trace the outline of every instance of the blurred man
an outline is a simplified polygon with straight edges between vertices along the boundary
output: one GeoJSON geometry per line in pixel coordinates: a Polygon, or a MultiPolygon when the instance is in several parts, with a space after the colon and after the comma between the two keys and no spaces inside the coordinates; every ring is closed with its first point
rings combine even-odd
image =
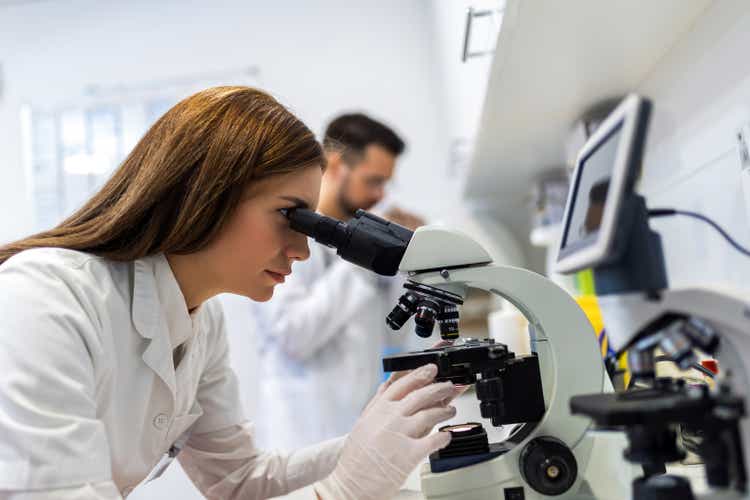
{"type": "MultiPolygon", "coordinates": [[[[277,287],[274,297],[266,304],[253,304],[253,312],[256,319],[260,362],[260,397],[258,406],[257,433],[259,444],[269,447],[296,448],[348,433],[380,381],[385,316],[393,305],[391,287],[401,285],[398,280],[384,279],[340,259],[332,249],[311,243],[309,260],[295,263],[294,272],[283,285],[277,287]]],[[[393,175],[397,158],[404,150],[404,142],[388,127],[362,114],[347,114],[334,119],[325,131],[324,142],[328,163],[321,188],[318,212],[342,220],[349,220],[358,209],[370,209],[383,198],[386,185],[393,175]]],[[[420,218],[393,208],[385,217],[413,229],[422,224],[420,218]]]]}

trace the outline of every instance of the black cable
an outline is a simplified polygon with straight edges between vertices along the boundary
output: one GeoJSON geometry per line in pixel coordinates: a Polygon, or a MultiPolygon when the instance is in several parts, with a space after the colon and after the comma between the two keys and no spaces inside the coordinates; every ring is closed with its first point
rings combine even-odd
{"type": "Polygon", "coordinates": [[[709,224],[715,229],[738,251],[746,256],[750,257],[750,250],[742,246],[735,240],[723,229],[716,223],[704,215],[695,212],[673,209],[652,209],[648,211],[649,217],[663,217],[677,215],[681,215],[695,218],[703,221],[709,224]]]}
{"type": "Polygon", "coordinates": [[[702,365],[697,363],[691,365],[691,367],[698,371],[699,371],[710,378],[715,378],[715,373],[710,370],[702,365]]]}
{"type": "MultiPolygon", "coordinates": [[[[715,374],[710,370],[698,363],[694,363],[690,365],[690,368],[694,369],[711,378],[715,378],[715,374]]],[[[661,355],[654,358],[654,362],[669,362],[676,363],[671,358],[665,355],[661,355]]]]}

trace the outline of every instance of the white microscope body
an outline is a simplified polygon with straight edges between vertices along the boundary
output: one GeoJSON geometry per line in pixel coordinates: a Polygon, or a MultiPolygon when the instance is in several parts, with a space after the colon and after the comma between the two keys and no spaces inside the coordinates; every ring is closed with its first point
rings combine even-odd
{"type": "Polygon", "coordinates": [[[528,270],[507,266],[494,266],[486,251],[472,239],[460,232],[436,227],[425,226],[416,230],[398,270],[408,273],[411,282],[439,289],[465,298],[468,288],[478,288],[501,296],[516,306],[529,321],[532,351],[538,354],[546,410],[541,421],[524,425],[510,437],[510,441],[520,440],[504,454],[488,461],[440,473],[432,473],[428,464],[421,472],[421,488],[426,499],[485,500],[505,498],[531,500],[550,498],[569,499],[628,499],[629,483],[638,471],[621,459],[626,442],[623,436],[616,433],[586,433],[592,423],[589,419],[571,415],[568,407],[570,398],[577,394],[611,391],[592,326],[582,310],[568,293],[546,278],[528,270]],[[551,437],[563,442],[572,451],[579,469],[575,483],[563,494],[549,496],[538,492],[525,481],[521,469],[522,452],[527,444],[539,437],[551,437]]]}
{"type": "MultiPolygon", "coordinates": [[[[750,358],[750,303],[742,292],[724,287],[698,287],[663,291],[659,299],[649,298],[641,294],[616,295],[600,297],[599,303],[607,329],[610,345],[616,350],[625,347],[632,339],[634,333],[643,329],[649,324],[666,314],[676,314],[699,318],[710,323],[720,337],[718,348],[714,355],[719,362],[720,374],[718,382],[735,394],[744,396],[745,401],[750,400],[750,379],[747,368],[747,362],[750,358]]],[[[710,489],[695,496],[699,499],[739,499],[750,500],[750,492],[741,493],[724,489],[710,489]]],[[[745,458],[745,477],[748,473],[747,457],[750,457],[750,427],[744,419],[739,424],[742,452],[745,458]]]]}

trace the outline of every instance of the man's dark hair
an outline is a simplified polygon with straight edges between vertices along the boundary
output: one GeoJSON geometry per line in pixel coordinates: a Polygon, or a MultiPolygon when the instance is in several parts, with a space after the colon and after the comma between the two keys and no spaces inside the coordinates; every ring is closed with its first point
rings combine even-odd
{"type": "Polygon", "coordinates": [[[381,146],[395,156],[401,155],[405,148],[405,143],[391,128],[361,113],[342,115],[334,119],[328,126],[325,132],[323,143],[324,147],[327,151],[338,150],[345,156],[361,157],[366,147],[372,144],[381,146]]]}

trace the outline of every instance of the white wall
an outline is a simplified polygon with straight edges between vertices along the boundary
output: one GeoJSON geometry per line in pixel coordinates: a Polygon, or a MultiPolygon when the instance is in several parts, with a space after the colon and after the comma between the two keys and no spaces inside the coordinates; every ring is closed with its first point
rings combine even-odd
{"type": "MultiPolygon", "coordinates": [[[[436,82],[441,104],[440,110],[442,142],[438,145],[446,161],[435,170],[441,175],[455,180],[456,188],[445,194],[449,200],[457,203],[461,197],[465,172],[476,136],[485,97],[490,70],[493,59],[492,54],[470,58],[462,63],[462,52],[466,27],[466,10],[471,7],[478,11],[501,11],[505,0],[453,0],[448,1],[434,1],[430,3],[437,74],[436,82]]],[[[469,48],[475,51],[494,49],[503,14],[499,14],[475,19],[469,48]]]]}
{"type": "MultiPolygon", "coordinates": [[[[695,26],[666,56],[640,86],[639,91],[653,99],[654,111],[648,141],[641,189],[646,196],[650,207],[674,207],[698,211],[714,219],[745,245],[750,245],[750,229],[740,177],[740,160],[735,140],[737,131],[742,125],[750,123],[750,68],[748,54],[750,43],[750,4],[743,0],[723,0],[712,4],[695,26]]],[[[735,251],[712,229],[702,222],[680,217],[651,222],[662,235],[671,287],[712,283],[750,288],[750,260],[735,251]]]]}
{"type": "Polygon", "coordinates": [[[490,74],[494,59],[493,53],[462,60],[466,23],[467,10],[472,7],[475,12],[490,11],[494,15],[475,18],[469,45],[470,51],[494,51],[502,24],[506,0],[453,0],[430,2],[437,73],[437,86],[440,98],[441,127],[439,131],[443,138],[439,146],[446,162],[438,170],[445,178],[453,180],[453,189],[445,193],[446,202],[461,208],[442,215],[441,220],[448,225],[460,227],[485,245],[498,263],[542,269],[540,251],[529,244],[527,234],[514,233],[511,227],[504,225],[495,210],[474,199],[465,197],[465,187],[469,164],[473,155],[479,130],[480,120],[484,109],[490,74]]]}
{"type": "Polygon", "coordinates": [[[259,65],[261,84],[293,109],[313,130],[320,133],[326,121],[341,110],[365,110],[393,125],[408,140],[409,148],[401,162],[395,189],[403,204],[429,215],[442,210],[438,193],[446,190],[433,166],[444,163],[439,147],[438,100],[434,75],[430,22],[426,1],[347,2],[343,0],[262,2],[256,1],[185,2],[176,0],[113,2],[86,0],[60,0],[13,4],[0,8],[0,61],[6,79],[0,105],[0,242],[25,234],[30,221],[30,203],[26,193],[21,159],[19,109],[23,103],[38,105],[81,96],[85,85],[134,84],[206,72],[224,71],[259,65]]]}
{"type": "MultiPolygon", "coordinates": [[[[393,197],[403,206],[431,217],[451,209],[444,196],[456,188],[434,168],[446,163],[440,130],[440,101],[432,42],[433,28],[428,0],[361,2],[338,0],[260,2],[244,0],[203,2],[177,0],[110,2],[91,0],[53,0],[0,4],[0,64],[4,78],[0,100],[0,243],[27,234],[32,222],[31,205],[22,165],[20,110],[23,105],[44,106],[81,98],[87,85],[134,85],[200,73],[224,72],[258,65],[262,86],[279,98],[319,134],[327,121],[342,110],[362,110],[393,125],[408,141],[408,150],[399,164],[393,197]]],[[[166,473],[167,478],[135,491],[133,498],[196,498],[197,493],[174,466],[166,473]]],[[[236,327],[231,339],[235,360],[247,356],[248,379],[253,374],[251,333],[236,327]]],[[[229,298],[228,306],[240,311],[243,305],[229,298]]],[[[251,412],[253,399],[245,394],[245,402],[251,412]]]]}

